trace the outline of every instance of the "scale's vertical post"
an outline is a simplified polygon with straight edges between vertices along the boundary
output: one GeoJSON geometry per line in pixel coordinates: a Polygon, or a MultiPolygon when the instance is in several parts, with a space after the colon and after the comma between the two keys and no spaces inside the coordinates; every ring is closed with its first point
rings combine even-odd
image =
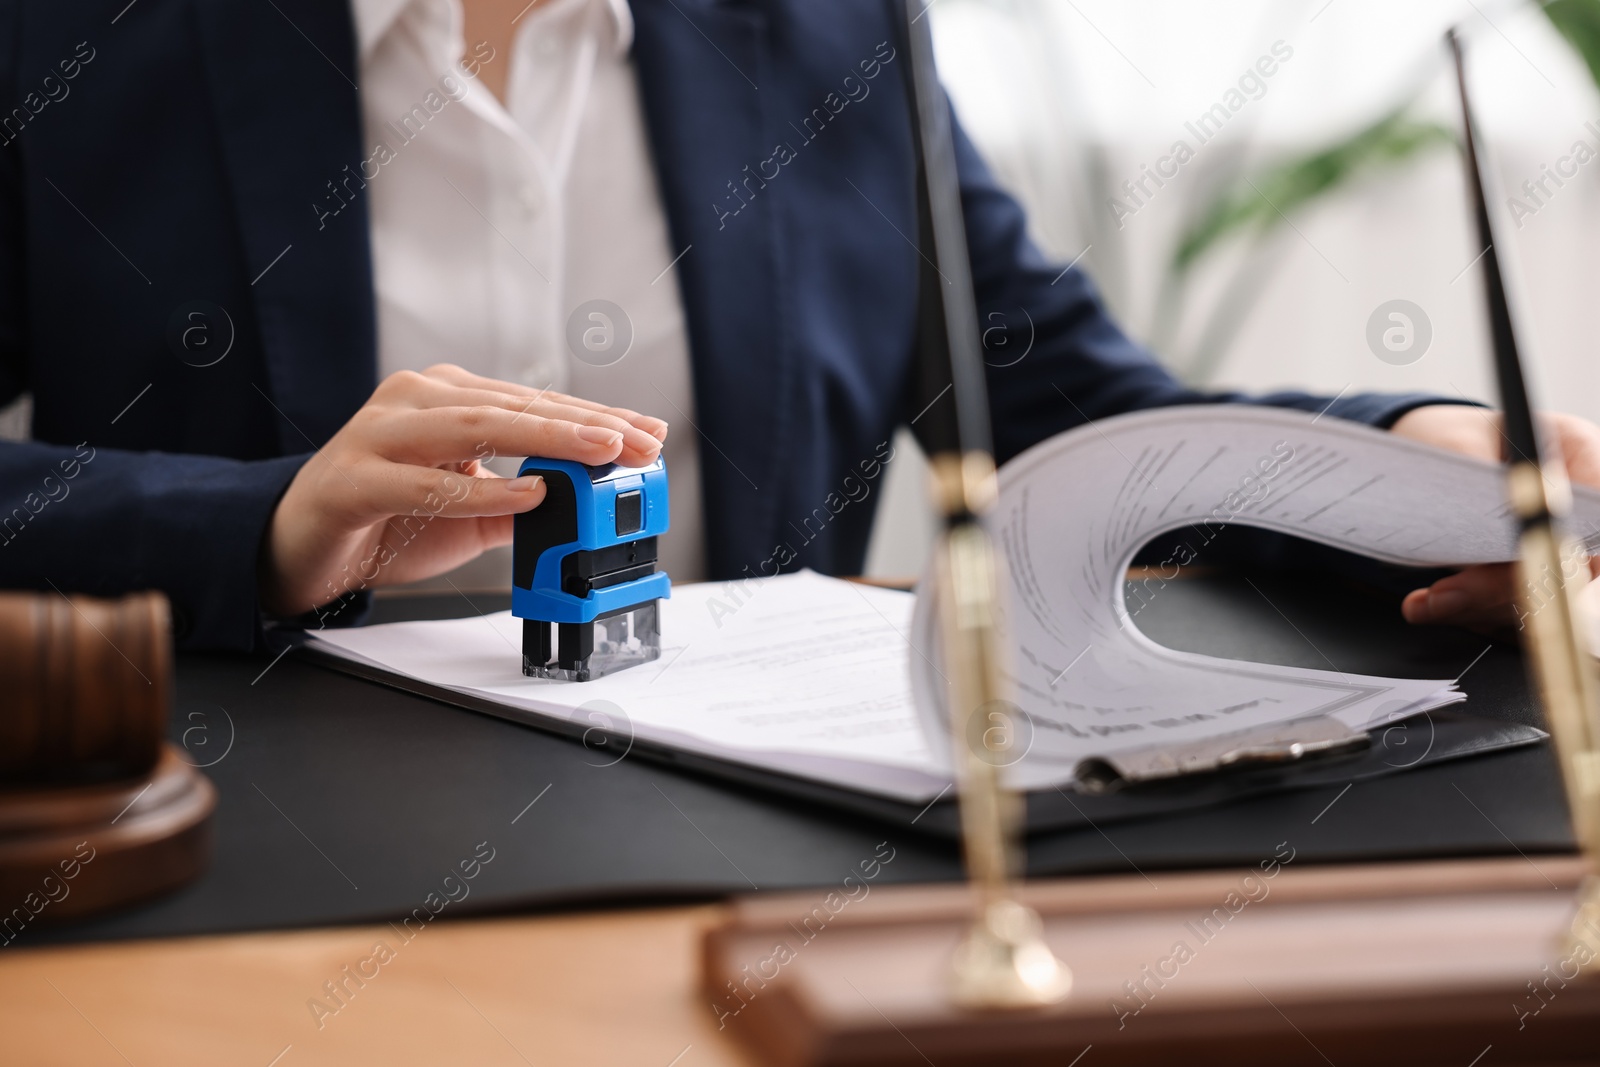
{"type": "Polygon", "coordinates": [[[1485,190],[1486,167],[1470,103],[1461,40],[1453,28],[1446,37],[1455,63],[1463,120],[1466,173],[1479,239],[1485,250],[1481,260],[1508,454],[1507,472],[1510,503],[1519,525],[1518,599],[1524,632],[1524,645],[1558,755],[1575,833],[1592,871],[1580,891],[1579,908],[1570,931],[1571,947],[1586,947],[1587,972],[1600,974],[1600,882],[1593,867],[1600,859],[1600,692],[1575,598],[1588,579],[1588,566],[1580,549],[1563,528],[1571,505],[1570,490],[1559,453],[1542,454],[1496,241],[1496,229],[1485,190]]]}
{"type": "Polygon", "coordinates": [[[937,609],[960,792],[961,820],[966,866],[975,891],[977,915],[954,960],[953,993],[962,1006],[984,1009],[1040,1007],[1066,997],[1072,976],[1042,940],[1039,916],[1015,900],[1011,889],[1021,799],[1004,788],[1002,764],[1017,735],[1017,708],[1008,699],[1006,673],[996,625],[1001,592],[993,547],[982,519],[997,496],[986,389],[948,106],[937,79],[926,9],[919,0],[892,0],[904,18],[909,94],[917,161],[920,253],[919,385],[930,402],[923,439],[931,442],[935,497],[944,529],[936,547],[937,609]]]}

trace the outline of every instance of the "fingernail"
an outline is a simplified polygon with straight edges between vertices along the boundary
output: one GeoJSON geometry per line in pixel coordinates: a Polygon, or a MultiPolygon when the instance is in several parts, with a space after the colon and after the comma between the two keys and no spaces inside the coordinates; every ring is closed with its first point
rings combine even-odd
{"type": "Polygon", "coordinates": [[[662,443],[660,439],[644,431],[636,429],[631,429],[624,434],[630,444],[636,449],[646,452],[652,452],[660,448],[662,443]]]}
{"type": "Polygon", "coordinates": [[[580,426],[577,430],[577,436],[586,442],[609,446],[616,446],[622,441],[622,435],[616,431],[604,427],[594,426],[580,426]]]}
{"type": "Polygon", "coordinates": [[[1472,600],[1469,594],[1458,590],[1445,590],[1430,593],[1427,601],[1429,616],[1434,619],[1440,619],[1466,611],[1471,606],[1472,600]]]}
{"type": "Polygon", "coordinates": [[[542,482],[542,477],[538,475],[525,475],[511,479],[506,482],[506,489],[523,492],[535,490],[542,482]]]}

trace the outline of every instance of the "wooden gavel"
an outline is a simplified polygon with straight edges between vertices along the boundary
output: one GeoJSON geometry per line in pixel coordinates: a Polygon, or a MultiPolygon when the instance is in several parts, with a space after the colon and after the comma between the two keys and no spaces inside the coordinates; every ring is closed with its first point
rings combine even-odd
{"type": "Polygon", "coordinates": [[[169,605],[160,593],[141,593],[114,600],[31,593],[0,593],[0,728],[0,786],[103,782],[148,774],[160,759],[170,706],[171,651],[169,605]]]}
{"type": "Polygon", "coordinates": [[[113,600],[50,594],[0,592],[0,949],[25,936],[34,927],[107,910],[171,890],[197,877],[209,860],[215,787],[165,740],[171,703],[173,662],[168,602],[160,593],[140,593],[113,600]]]}

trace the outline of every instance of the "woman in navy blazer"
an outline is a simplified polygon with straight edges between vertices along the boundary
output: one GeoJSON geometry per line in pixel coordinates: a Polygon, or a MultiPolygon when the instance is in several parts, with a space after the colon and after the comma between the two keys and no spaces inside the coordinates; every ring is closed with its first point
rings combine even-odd
{"type": "MultiPolygon", "coordinates": [[[[472,476],[480,450],[631,463],[652,457],[667,429],[660,420],[474,378],[454,367],[377,382],[367,207],[357,192],[332,220],[319,210],[330,177],[363,156],[351,11],[327,0],[96,0],[50,5],[0,1],[0,400],[33,394],[32,442],[0,446],[0,586],[105,594],[157,587],[170,595],[184,646],[250,649],[267,619],[316,611],[328,617],[331,580],[370,566],[387,518],[424,508],[439,518],[433,545],[374,568],[362,587],[434,574],[509,536],[510,514],[537,505],[543,489],[472,476]]],[[[806,566],[837,574],[861,568],[873,507],[846,507],[802,543],[791,531],[910,420],[918,257],[901,235],[915,232],[912,156],[903,84],[893,75],[783,165],[781,176],[730,200],[730,184],[770,156],[788,117],[808,114],[839,76],[895,39],[888,5],[851,0],[633,0],[636,68],[660,190],[675,246],[696,249],[678,265],[693,358],[698,429],[718,447],[703,450],[708,567],[718,579],[806,566]],[[738,70],[760,71],[759,93],[738,70]]],[[[1086,420],[1167,404],[1230,400],[1320,410],[1492,457],[1499,441],[1483,413],[1418,396],[1205,395],[1181,385],[1113,323],[1085,275],[1047,261],[1027,239],[1024,216],[958,130],[958,153],[973,275],[982,311],[999,311],[1023,333],[1005,340],[1028,357],[987,371],[999,460],[1086,420]]],[[[1473,571],[1407,601],[1410,617],[1470,619],[1503,608],[1505,576],[1473,571]],[[1450,592],[1467,602],[1445,612],[1450,592]]],[[[1595,428],[1564,421],[1574,475],[1594,480],[1595,428]]]]}

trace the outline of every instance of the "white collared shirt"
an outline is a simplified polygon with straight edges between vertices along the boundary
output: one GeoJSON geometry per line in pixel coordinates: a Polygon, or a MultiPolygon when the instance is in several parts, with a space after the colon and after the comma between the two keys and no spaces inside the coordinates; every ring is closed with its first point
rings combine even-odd
{"type": "Polygon", "coordinates": [[[673,423],[669,446],[671,531],[660,543],[663,567],[679,582],[705,577],[699,460],[687,331],[674,265],[681,250],[673,248],[656,180],[629,50],[634,27],[626,0],[547,0],[519,16],[509,56],[463,40],[461,0],[353,0],[358,41],[365,144],[360,173],[369,197],[380,375],[451,361],[484,375],[650,413],[673,423]],[[504,105],[471,74],[488,64],[508,64],[504,105]]]}

